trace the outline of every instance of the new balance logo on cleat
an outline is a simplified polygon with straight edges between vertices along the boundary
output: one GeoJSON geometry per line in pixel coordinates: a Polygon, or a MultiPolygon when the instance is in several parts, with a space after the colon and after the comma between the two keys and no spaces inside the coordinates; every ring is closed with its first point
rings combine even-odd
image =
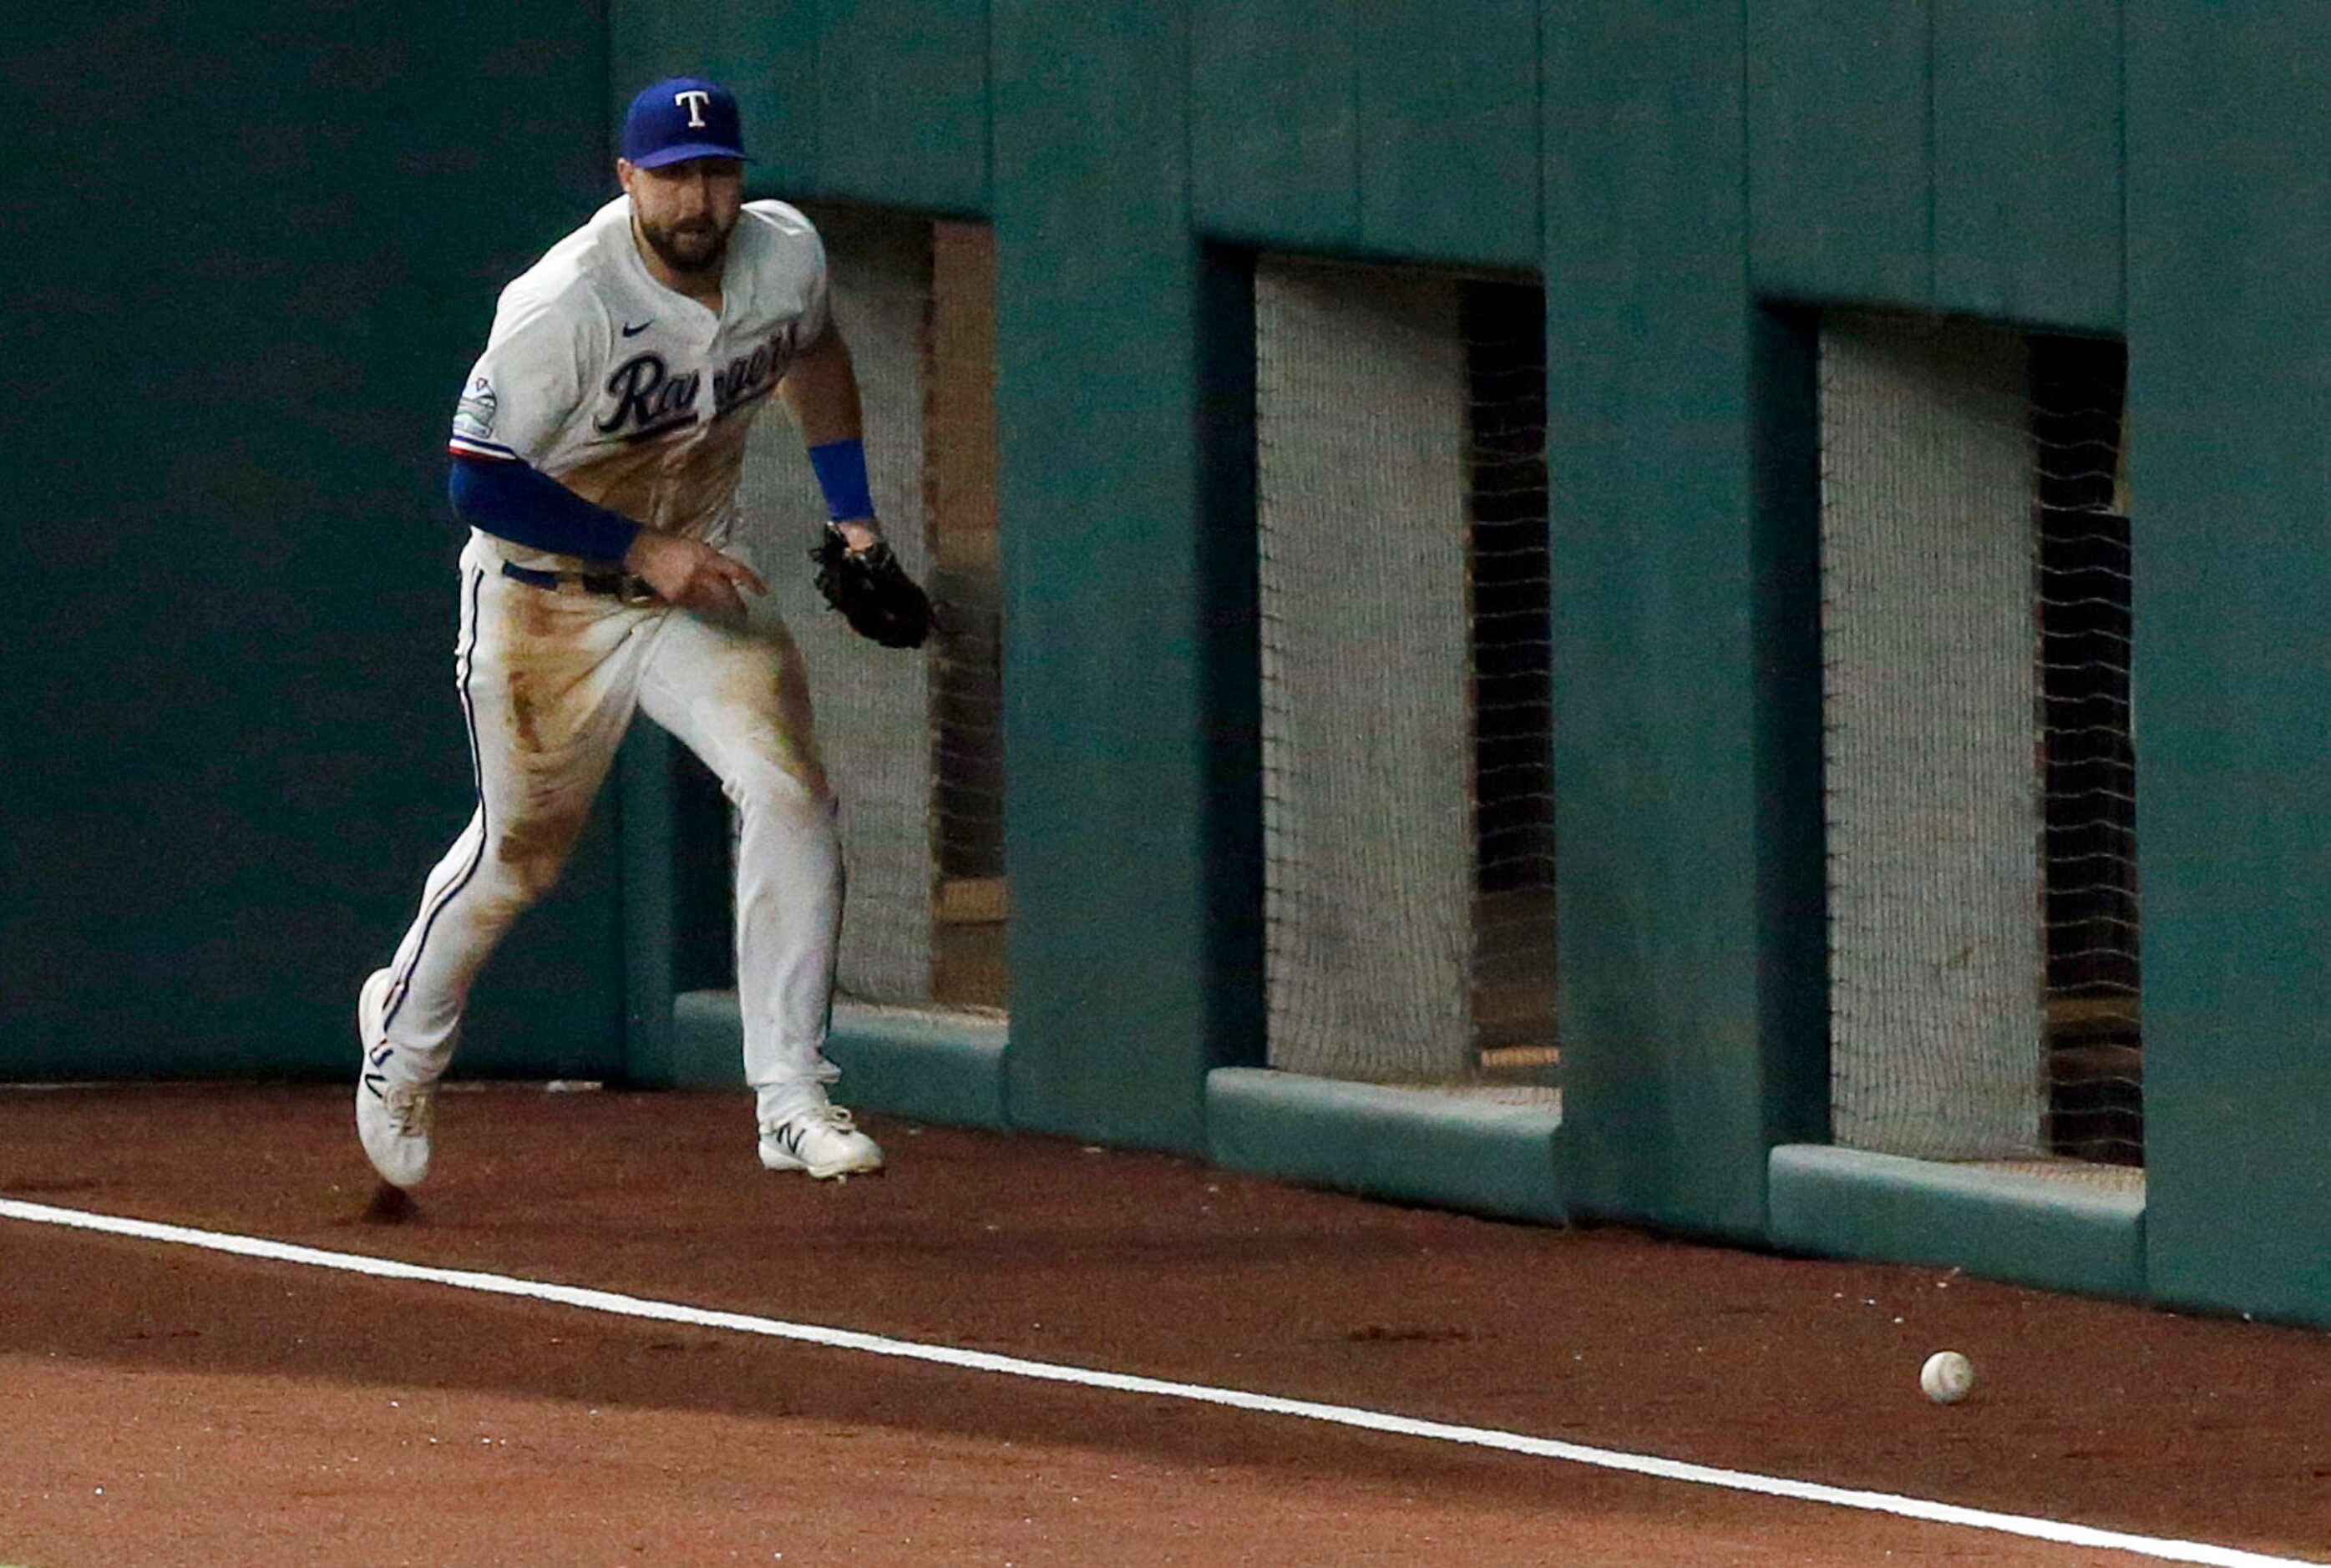
{"type": "Polygon", "coordinates": [[[414,1186],[427,1174],[432,1153],[434,1083],[395,1081],[385,1070],[395,1056],[395,1047],[384,1039],[383,1006],[388,989],[388,971],[376,972],[364,984],[359,997],[358,1025],[363,1053],[355,1107],[359,1142],[382,1180],[400,1189],[414,1186]]]}
{"type": "Polygon", "coordinates": [[[360,1142],[374,1168],[384,1181],[401,1189],[416,1185],[426,1176],[433,1150],[433,1083],[393,1083],[383,1075],[366,1073],[357,1100],[357,1120],[360,1142]]]}
{"type": "Polygon", "coordinates": [[[763,1166],[773,1171],[802,1171],[818,1180],[880,1171],[884,1164],[882,1151],[871,1138],[856,1128],[850,1110],[828,1105],[814,1107],[763,1130],[757,1148],[763,1166]]]}

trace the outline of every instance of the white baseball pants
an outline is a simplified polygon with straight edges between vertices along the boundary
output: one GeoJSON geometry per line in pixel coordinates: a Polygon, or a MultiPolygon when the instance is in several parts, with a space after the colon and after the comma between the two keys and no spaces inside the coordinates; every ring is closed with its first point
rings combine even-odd
{"type": "Polygon", "coordinates": [[[644,712],[705,760],[740,813],[736,937],[745,1071],[765,1126],[819,1102],[838,1072],[823,1057],[842,898],[842,870],[833,799],[818,755],[802,657],[781,621],[757,613],[747,626],[722,626],[666,606],[546,589],[502,575],[500,556],[474,535],[463,554],[456,676],[471,742],[478,811],[427,879],[420,910],[395,955],[384,1015],[403,1070],[433,1079],[450,1066],[472,981],[516,916],[556,882],[636,709],[644,712]]]}

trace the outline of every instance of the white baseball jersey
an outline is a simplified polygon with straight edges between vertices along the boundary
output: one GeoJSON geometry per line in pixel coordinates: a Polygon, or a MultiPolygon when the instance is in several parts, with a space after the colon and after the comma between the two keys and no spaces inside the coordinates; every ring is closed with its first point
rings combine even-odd
{"type": "MultiPolygon", "coordinates": [[[[661,283],[649,272],[632,235],[628,197],[617,197],[503,290],[486,350],[473,368],[454,417],[450,450],[467,456],[528,461],[587,499],[657,529],[720,546],[730,532],[749,424],[802,348],[823,334],[828,319],[826,258],[813,226],[796,209],[770,199],[745,204],[728,243],[719,314],[661,283]]],[[[538,569],[580,571],[587,563],[481,535],[503,558],[538,569]]]]}

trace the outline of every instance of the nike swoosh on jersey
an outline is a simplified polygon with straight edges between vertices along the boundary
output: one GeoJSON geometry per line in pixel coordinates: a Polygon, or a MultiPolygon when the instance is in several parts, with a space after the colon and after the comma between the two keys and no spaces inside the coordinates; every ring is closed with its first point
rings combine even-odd
{"type": "Polygon", "coordinates": [[[635,325],[626,324],[621,329],[621,335],[627,339],[646,329],[653,321],[652,318],[635,325]]]}

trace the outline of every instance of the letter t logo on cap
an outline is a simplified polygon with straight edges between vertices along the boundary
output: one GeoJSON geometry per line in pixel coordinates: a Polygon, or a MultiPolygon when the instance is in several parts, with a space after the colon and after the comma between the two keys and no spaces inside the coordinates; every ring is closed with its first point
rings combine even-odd
{"type": "Polygon", "coordinates": [[[637,93],[627,109],[619,143],[621,157],[639,168],[654,168],[682,161],[705,158],[746,159],[735,96],[718,83],[698,77],[675,76],[654,82],[637,93]]]}

